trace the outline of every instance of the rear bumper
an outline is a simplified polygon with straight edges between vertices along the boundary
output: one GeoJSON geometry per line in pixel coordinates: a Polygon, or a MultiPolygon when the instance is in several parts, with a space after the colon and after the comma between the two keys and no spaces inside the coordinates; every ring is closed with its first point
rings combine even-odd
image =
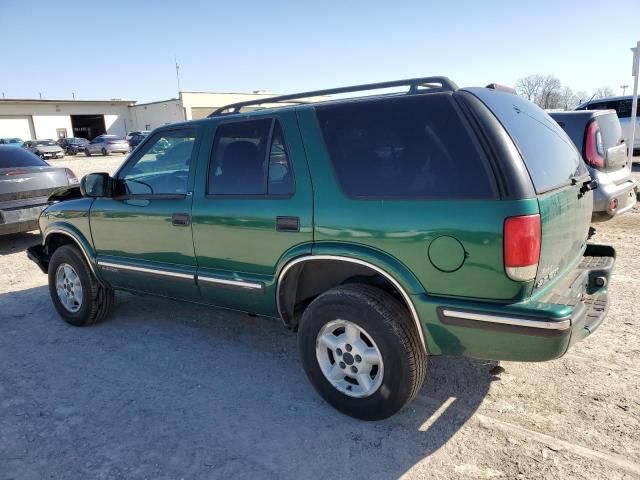
{"type": "Polygon", "coordinates": [[[427,332],[427,345],[431,353],[464,355],[481,359],[523,361],[542,361],[554,359],[564,355],[569,347],[594,332],[604,321],[608,308],[608,283],[615,261],[615,250],[609,246],[589,245],[579,265],[562,279],[550,291],[519,304],[501,305],[462,301],[441,302],[436,306],[432,299],[419,305],[418,311],[427,332]]]}
{"type": "Polygon", "coordinates": [[[39,228],[38,220],[41,212],[48,204],[39,204],[41,205],[30,206],[26,206],[22,208],[16,208],[0,209],[0,235],[4,235],[36,230],[39,228]]]}
{"type": "Polygon", "coordinates": [[[608,220],[629,210],[635,206],[638,199],[638,185],[634,178],[619,185],[611,184],[599,185],[594,194],[594,205],[592,217],[592,222],[599,222],[608,220]],[[615,199],[618,207],[613,210],[610,207],[610,202],[615,199]]]}

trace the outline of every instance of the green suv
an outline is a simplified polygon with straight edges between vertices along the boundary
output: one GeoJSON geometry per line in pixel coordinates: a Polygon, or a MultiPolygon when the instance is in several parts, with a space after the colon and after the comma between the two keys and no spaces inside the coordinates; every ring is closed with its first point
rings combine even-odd
{"type": "Polygon", "coordinates": [[[51,298],[59,314],[72,325],[85,326],[106,318],[114,303],[114,290],[127,290],[205,304],[280,319],[287,328],[297,331],[302,364],[315,389],[338,410],[365,420],[390,417],[417,394],[426,376],[428,355],[452,354],[492,360],[541,361],[557,358],[599,326],[607,313],[607,287],[616,252],[610,247],[588,243],[593,184],[576,148],[557,123],[532,103],[495,87],[459,89],[445,77],[431,77],[289,95],[223,107],[205,119],[163,126],[150,134],[112,177],[99,173],[86,176],[78,187],[58,192],[40,218],[42,244],[30,248],[28,254],[48,275],[51,298]],[[346,98],[346,94],[387,88],[384,94],[346,98]]]}

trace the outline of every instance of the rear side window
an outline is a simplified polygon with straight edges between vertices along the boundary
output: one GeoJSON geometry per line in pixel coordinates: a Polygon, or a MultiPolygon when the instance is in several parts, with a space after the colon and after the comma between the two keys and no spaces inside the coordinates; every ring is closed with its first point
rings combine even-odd
{"type": "Polygon", "coordinates": [[[523,98],[512,94],[486,89],[474,89],[473,93],[477,95],[493,112],[505,128],[517,146],[524,160],[535,188],[538,193],[566,185],[575,175],[586,173],[586,168],[583,164],[581,156],[572,141],[557,123],[541,109],[531,102],[523,98]]]}
{"type": "Polygon", "coordinates": [[[493,184],[484,161],[460,118],[449,95],[429,94],[429,95],[347,103],[317,108],[317,115],[331,160],[339,182],[344,192],[351,197],[370,198],[485,198],[494,196],[493,184]]]}
{"type": "Polygon", "coordinates": [[[21,148],[15,147],[6,147],[0,149],[0,168],[27,167],[35,167],[48,166],[48,164],[32,153],[21,148]]]}
{"type": "Polygon", "coordinates": [[[600,128],[601,135],[604,148],[607,149],[621,144],[623,140],[620,123],[616,115],[615,114],[597,115],[597,122],[600,128]]]}
{"type": "Polygon", "coordinates": [[[208,176],[207,193],[213,195],[264,195],[287,196],[294,194],[294,184],[293,171],[283,133],[279,122],[273,119],[258,119],[219,125],[216,131],[208,176]]]}

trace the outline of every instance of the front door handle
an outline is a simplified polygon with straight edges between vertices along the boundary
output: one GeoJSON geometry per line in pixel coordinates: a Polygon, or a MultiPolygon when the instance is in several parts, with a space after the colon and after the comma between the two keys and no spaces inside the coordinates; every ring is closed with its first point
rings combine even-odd
{"type": "Polygon", "coordinates": [[[286,232],[300,232],[300,221],[299,217],[285,216],[278,216],[276,220],[276,225],[277,231],[286,232]]]}
{"type": "Polygon", "coordinates": [[[176,213],[172,214],[172,225],[177,226],[182,226],[182,227],[191,225],[190,224],[190,215],[187,213],[176,213]]]}

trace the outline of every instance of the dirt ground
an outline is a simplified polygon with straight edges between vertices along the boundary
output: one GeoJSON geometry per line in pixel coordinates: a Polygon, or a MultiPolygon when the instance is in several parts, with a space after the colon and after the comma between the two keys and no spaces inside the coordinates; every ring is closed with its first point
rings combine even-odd
{"type": "MultiPolygon", "coordinates": [[[[489,373],[494,364],[465,358],[441,357],[430,359],[430,376],[416,401],[392,418],[374,424],[357,421],[338,413],[321,400],[307,381],[300,364],[294,335],[282,328],[278,322],[169,301],[118,293],[114,315],[105,322],[84,330],[66,325],[56,314],[49,297],[45,277],[23,252],[39,238],[33,233],[0,238],[0,479],[89,478],[93,479],[300,478],[404,478],[465,479],[499,478],[628,479],[640,477],[640,207],[598,228],[594,241],[613,244],[619,253],[611,287],[611,310],[602,327],[558,361],[536,364],[502,362],[505,372],[496,376],[489,373]]],[[[70,158],[53,163],[71,167],[80,176],[91,171],[113,171],[124,158],[118,157],[70,158]]]]}

